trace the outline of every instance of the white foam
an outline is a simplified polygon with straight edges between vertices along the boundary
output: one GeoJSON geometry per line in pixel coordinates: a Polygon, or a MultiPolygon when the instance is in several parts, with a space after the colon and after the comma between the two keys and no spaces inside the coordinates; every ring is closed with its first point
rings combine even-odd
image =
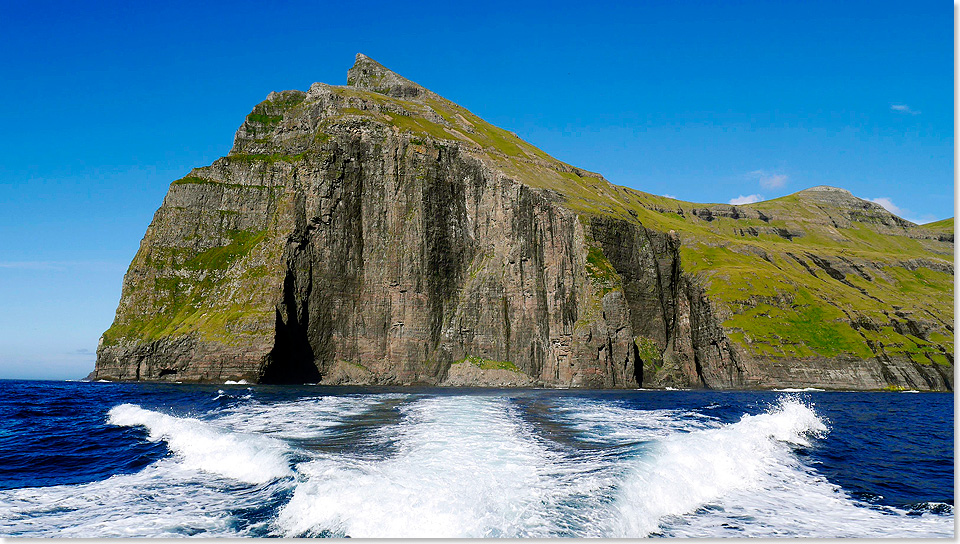
{"type": "Polygon", "coordinates": [[[214,473],[250,483],[261,483],[293,474],[285,455],[289,449],[282,441],[263,436],[226,432],[215,427],[207,422],[191,418],[180,418],[149,410],[130,404],[123,404],[109,410],[108,423],[120,426],[145,426],[149,432],[148,440],[155,441],[164,440],[186,468],[214,473]]]}
{"type": "Polygon", "coordinates": [[[809,445],[810,437],[826,435],[827,427],[810,406],[788,397],[767,412],[756,416],[746,415],[736,423],[686,434],[675,434],[661,440],[650,454],[638,459],[620,487],[616,503],[618,522],[611,528],[613,536],[634,537],[656,534],[697,537],[770,537],[781,536],[826,537],[907,536],[916,537],[953,535],[953,516],[909,516],[889,508],[882,511],[858,502],[800,461],[792,448],[809,445]]]}
{"type": "Polygon", "coordinates": [[[664,516],[685,514],[722,497],[733,490],[759,488],[760,477],[789,454],[787,446],[779,442],[806,444],[805,433],[823,433],[827,429],[811,410],[798,402],[785,402],[774,412],[754,416],[746,415],[737,423],[687,434],[674,434],[660,441],[652,453],[639,459],[621,487],[618,499],[620,524],[615,529],[619,536],[634,537],[645,536],[656,530],[664,516]]]}
{"type": "Polygon", "coordinates": [[[512,413],[509,403],[504,399],[462,396],[424,399],[403,407],[404,418],[398,429],[399,451],[396,456],[377,462],[365,462],[347,458],[326,456],[299,467],[303,477],[291,500],[280,513],[278,523],[285,536],[328,533],[361,538],[396,537],[458,537],[547,536],[549,532],[544,514],[545,494],[549,493],[550,482],[545,472],[551,464],[546,453],[529,438],[530,433],[512,413]]]}
{"type": "Polygon", "coordinates": [[[586,439],[618,444],[652,440],[680,432],[688,432],[714,425],[713,419],[702,414],[685,410],[668,409],[650,410],[643,410],[624,407],[604,401],[565,398],[556,400],[556,414],[574,428],[582,432],[586,439]]]}
{"type": "Polygon", "coordinates": [[[237,381],[231,380],[227,380],[223,383],[226,385],[247,385],[251,383],[244,379],[242,379],[237,381]]]}
{"type": "Polygon", "coordinates": [[[0,534],[33,537],[237,536],[468,537],[634,537],[650,535],[710,537],[734,536],[879,537],[953,536],[953,509],[932,505],[928,511],[910,512],[860,503],[805,464],[796,449],[811,446],[812,437],[826,435],[827,425],[810,406],[787,396],[766,412],[726,425],[704,414],[680,410],[639,410],[608,401],[559,397],[549,411],[587,443],[553,443],[540,436],[507,397],[461,395],[421,398],[411,395],[354,395],[305,398],[269,405],[247,398],[197,419],[173,416],[127,404],[111,409],[108,420],[114,425],[147,427],[151,441],[164,440],[173,453],[135,473],[88,484],[0,491],[0,534]],[[377,419],[369,447],[385,452],[379,460],[353,453],[333,454],[297,448],[284,440],[338,438],[336,427],[389,401],[412,400],[399,406],[400,423],[377,419]],[[246,519],[240,510],[270,511],[246,519]]]}
{"type": "Polygon", "coordinates": [[[822,389],[813,387],[809,387],[805,388],[791,388],[773,389],[773,391],[778,392],[787,392],[791,393],[800,392],[823,392],[826,390],[822,389]]]}
{"type": "Polygon", "coordinates": [[[292,401],[266,404],[257,402],[249,402],[236,406],[225,408],[217,414],[216,425],[236,432],[261,434],[283,439],[309,439],[323,436],[349,418],[363,414],[386,401],[404,399],[407,395],[397,394],[350,396],[345,397],[331,396],[305,398],[292,401]]]}
{"type": "Polygon", "coordinates": [[[135,474],[116,475],[105,480],[86,484],[17,489],[0,491],[0,535],[37,538],[61,537],[66,538],[146,537],[199,535],[224,537],[263,534],[266,530],[253,525],[240,528],[235,511],[242,508],[254,508],[270,500],[270,490],[248,486],[241,492],[223,485],[224,479],[184,468],[177,460],[168,457],[152,464],[135,474]]]}

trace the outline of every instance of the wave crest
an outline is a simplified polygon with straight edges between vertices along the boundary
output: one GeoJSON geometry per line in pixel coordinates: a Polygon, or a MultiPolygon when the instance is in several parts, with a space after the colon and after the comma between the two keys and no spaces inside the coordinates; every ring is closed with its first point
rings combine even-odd
{"type": "Polygon", "coordinates": [[[108,422],[113,425],[130,427],[143,426],[149,431],[148,439],[152,441],[164,440],[172,451],[179,457],[184,468],[214,473],[249,483],[264,483],[275,479],[293,475],[287,457],[288,447],[281,441],[265,436],[226,432],[218,429],[206,422],[191,418],[181,418],[142,408],[132,404],[122,404],[111,409],[108,414],[108,422]]]}

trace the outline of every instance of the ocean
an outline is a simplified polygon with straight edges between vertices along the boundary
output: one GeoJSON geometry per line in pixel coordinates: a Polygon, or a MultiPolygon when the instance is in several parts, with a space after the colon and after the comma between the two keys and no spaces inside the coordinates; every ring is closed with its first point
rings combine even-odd
{"type": "Polygon", "coordinates": [[[0,381],[0,537],[156,537],[160,536],[281,537],[954,537],[953,395],[936,393],[764,392],[386,388],[0,381]]]}

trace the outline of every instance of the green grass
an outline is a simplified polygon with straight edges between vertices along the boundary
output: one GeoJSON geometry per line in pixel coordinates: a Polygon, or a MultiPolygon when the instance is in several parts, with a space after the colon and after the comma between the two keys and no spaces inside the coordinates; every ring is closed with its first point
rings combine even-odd
{"type": "Polygon", "coordinates": [[[248,122],[254,123],[262,125],[276,125],[282,120],[283,116],[281,115],[270,115],[258,113],[252,113],[248,114],[246,118],[248,122]]]}
{"type": "Polygon", "coordinates": [[[263,163],[272,164],[280,162],[295,163],[303,160],[313,153],[308,151],[295,154],[274,153],[268,154],[245,154],[241,153],[233,154],[226,156],[229,160],[247,163],[263,163]]]}
{"type": "Polygon", "coordinates": [[[597,289],[601,297],[607,293],[621,287],[621,278],[599,247],[591,246],[588,251],[586,261],[586,271],[588,277],[597,289]]]}
{"type": "MultiPolygon", "coordinates": [[[[197,334],[202,338],[234,343],[242,337],[245,324],[269,319],[269,310],[250,304],[245,300],[225,303],[214,295],[225,278],[225,271],[245,257],[265,239],[266,231],[231,230],[225,233],[227,243],[196,254],[185,248],[161,248],[139,253],[130,268],[155,269],[153,276],[144,279],[148,284],[128,282],[127,289],[140,290],[143,298],[149,296],[149,311],[141,313],[131,310],[122,313],[104,335],[104,341],[108,346],[125,338],[137,338],[148,341],[171,336],[197,334]]],[[[264,266],[247,269],[241,277],[253,282],[269,272],[264,266]]]]}
{"type": "Polygon", "coordinates": [[[663,366],[663,362],[661,350],[653,339],[642,336],[637,336],[634,340],[640,360],[636,364],[643,364],[645,363],[653,365],[656,369],[663,366]]]}
{"type": "Polygon", "coordinates": [[[494,369],[498,369],[507,370],[513,372],[520,372],[520,370],[514,363],[507,361],[498,361],[490,360],[475,356],[468,356],[463,359],[454,362],[451,364],[457,364],[468,363],[485,370],[494,369]]]}
{"type": "MultiPolygon", "coordinates": [[[[227,183],[200,177],[192,176],[188,176],[174,181],[171,185],[188,185],[219,186],[227,188],[240,189],[272,189],[279,188],[275,186],[259,185],[254,185],[227,183]]],[[[224,210],[220,210],[220,213],[232,213],[224,210]]]]}
{"type": "Polygon", "coordinates": [[[950,233],[954,232],[954,218],[950,218],[924,224],[920,226],[925,229],[930,230],[937,232],[946,232],[950,233]]]}
{"type": "Polygon", "coordinates": [[[221,270],[227,268],[239,259],[249,253],[251,249],[262,241],[266,236],[266,231],[255,231],[229,230],[224,232],[224,236],[229,239],[229,243],[223,246],[215,247],[196,254],[183,263],[184,268],[190,270],[221,270]]]}

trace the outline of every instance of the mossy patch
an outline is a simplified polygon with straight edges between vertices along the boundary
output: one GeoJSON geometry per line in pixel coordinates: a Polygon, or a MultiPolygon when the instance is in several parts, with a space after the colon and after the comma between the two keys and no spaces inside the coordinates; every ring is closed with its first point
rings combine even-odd
{"type": "MultiPolygon", "coordinates": [[[[141,313],[130,310],[119,316],[103,336],[105,344],[110,345],[124,338],[137,338],[148,341],[169,337],[195,334],[206,339],[214,339],[228,344],[237,342],[258,323],[269,319],[269,311],[242,300],[225,304],[213,295],[226,279],[226,270],[248,255],[266,236],[266,231],[231,230],[225,233],[226,244],[197,253],[181,248],[161,248],[139,253],[130,268],[155,269],[154,277],[127,283],[127,290],[141,290],[150,299],[149,310],[141,313]]],[[[269,273],[266,267],[254,267],[240,275],[252,281],[269,273]]]]}
{"type": "Polygon", "coordinates": [[[496,361],[474,356],[466,356],[465,358],[451,363],[455,365],[457,364],[468,363],[485,370],[496,369],[507,370],[513,372],[522,372],[513,362],[507,361],[496,361]]]}
{"type": "Polygon", "coordinates": [[[595,246],[591,246],[588,250],[586,261],[586,268],[587,276],[597,289],[601,297],[607,293],[621,287],[621,278],[599,247],[595,246]]]}
{"type": "Polygon", "coordinates": [[[295,154],[274,153],[266,154],[246,154],[240,153],[228,155],[227,158],[232,161],[251,163],[258,162],[270,164],[281,162],[285,162],[292,163],[301,161],[312,153],[308,152],[302,152],[295,154]]]}
{"type": "Polygon", "coordinates": [[[265,238],[266,231],[229,230],[224,232],[224,237],[230,241],[226,245],[208,249],[193,256],[182,264],[184,268],[190,270],[221,270],[226,268],[248,253],[255,246],[265,238]]]}

